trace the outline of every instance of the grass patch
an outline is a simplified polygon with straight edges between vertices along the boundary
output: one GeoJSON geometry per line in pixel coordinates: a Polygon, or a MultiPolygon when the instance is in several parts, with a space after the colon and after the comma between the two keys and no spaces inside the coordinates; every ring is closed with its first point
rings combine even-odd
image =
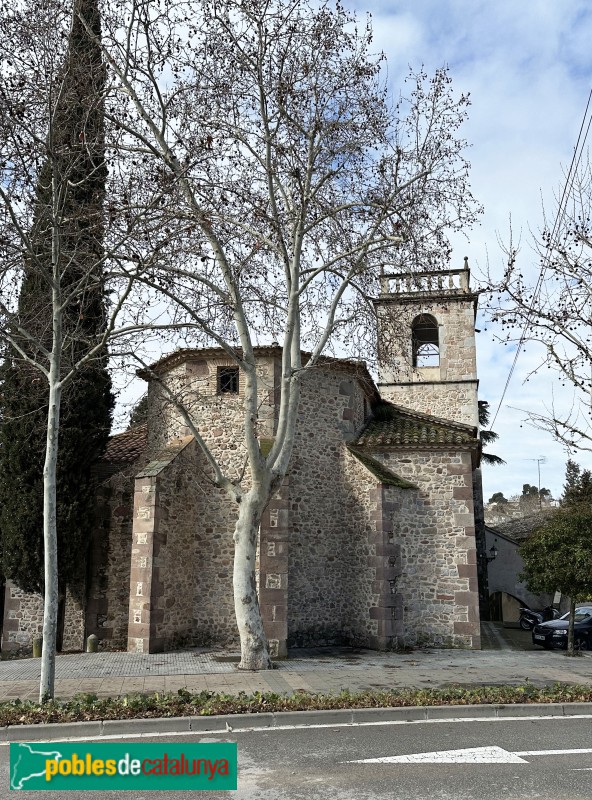
{"type": "Polygon", "coordinates": [[[415,706],[544,703],[592,702],[592,687],[588,686],[557,683],[551,686],[536,687],[529,684],[518,686],[488,686],[468,688],[457,687],[437,689],[402,689],[351,693],[347,691],[330,695],[297,692],[291,695],[264,693],[230,695],[205,692],[194,694],[182,689],[175,694],[140,694],[117,698],[100,698],[91,694],[83,694],[66,701],[52,701],[43,705],[27,701],[16,700],[0,704],[0,726],[119,719],[201,716],[309,710],[323,710],[365,708],[391,708],[415,706]]]}

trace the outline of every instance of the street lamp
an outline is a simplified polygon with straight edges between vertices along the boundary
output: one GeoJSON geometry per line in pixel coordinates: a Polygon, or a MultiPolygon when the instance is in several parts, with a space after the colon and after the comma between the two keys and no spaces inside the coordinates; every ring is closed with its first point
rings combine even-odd
{"type": "Polygon", "coordinates": [[[489,551],[491,555],[490,556],[486,556],[486,562],[489,563],[497,558],[498,552],[498,550],[494,543],[489,551]]]}

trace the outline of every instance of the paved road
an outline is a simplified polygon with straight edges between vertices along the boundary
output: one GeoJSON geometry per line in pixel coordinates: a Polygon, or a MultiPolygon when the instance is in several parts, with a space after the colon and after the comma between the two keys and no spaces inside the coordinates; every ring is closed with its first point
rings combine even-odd
{"type": "Polygon", "coordinates": [[[530,651],[540,652],[541,648],[533,644],[531,631],[524,631],[517,627],[505,627],[502,623],[494,622],[486,622],[481,624],[482,642],[482,648],[488,650],[507,650],[530,651]]]}
{"type": "MultiPolygon", "coordinates": [[[[237,792],[204,792],[199,795],[205,798],[235,798],[239,800],[429,800],[498,800],[504,796],[513,800],[589,800],[591,792],[592,753],[547,751],[592,750],[592,716],[578,718],[548,718],[448,720],[409,723],[358,725],[332,725],[286,729],[268,729],[201,735],[198,741],[236,741],[239,753],[239,787],[237,792]],[[408,763],[356,763],[362,760],[401,757],[409,758],[408,763]],[[414,759],[433,752],[426,763],[414,763],[414,759]],[[434,759],[448,759],[448,763],[428,763],[434,759]],[[455,763],[459,758],[470,763],[455,763]]],[[[0,798],[8,798],[8,747],[0,747],[0,798]]],[[[142,739],[129,739],[130,748],[141,741],[175,742],[197,740],[187,734],[157,739],[149,735],[142,739]]],[[[146,800],[157,793],[125,792],[129,800],[146,800]]],[[[187,795],[170,791],[162,796],[168,800],[182,800],[187,795]]],[[[105,791],[100,798],[117,800],[121,793],[105,791]]],[[[82,800],[82,792],[70,791],[68,800],[82,800]]],[[[34,792],[21,792],[20,796],[34,798],[34,792]]]]}

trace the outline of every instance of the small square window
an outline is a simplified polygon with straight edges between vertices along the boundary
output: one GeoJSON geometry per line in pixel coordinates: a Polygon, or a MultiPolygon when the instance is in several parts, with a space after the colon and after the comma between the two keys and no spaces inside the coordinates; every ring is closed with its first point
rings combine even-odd
{"type": "Polygon", "coordinates": [[[218,367],[218,394],[239,394],[239,367],[218,367]]]}

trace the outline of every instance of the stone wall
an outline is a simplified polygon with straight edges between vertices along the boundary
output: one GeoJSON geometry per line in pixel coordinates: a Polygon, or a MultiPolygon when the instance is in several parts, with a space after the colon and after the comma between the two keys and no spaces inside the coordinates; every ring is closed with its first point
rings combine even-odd
{"type": "MultiPolygon", "coordinates": [[[[348,453],[344,445],[359,430],[371,405],[351,366],[325,364],[306,373],[303,382],[294,455],[283,490],[271,502],[262,519],[260,561],[261,570],[260,597],[267,635],[279,654],[284,654],[287,634],[292,645],[356,640],[364,643],[377,636],[378,622],[371,619],[369,609],[377,602],[368,533],[375,525],[375,493],[376,480],[348,453]]],[[[200,506],[197,492],[189,504],[183,500],[178,477],[170,481],[179,502],[188,518],[197,518],[196,532],[199,542],[193,641],[238,643],[232,599],[233,532],[237,512],[226,494],[204,484],[205,474],[197,480],[205,499],[200,506]]],[[[217,395],[216,369],[231,363],[227,358],[192,359],[171,369],[166,378],[183,389],[185,401],[204,439],[231,478],[238,476],[244,465],[242,383],[238,395],[217,395]]],[[[263,438],[272,434],[277,408],[280,364],[277,357],[265,357],[258,364],[260,411],[259,434],[263,438]]],[[[157,436],[184,435],[190,431],[169,404],[156,384],[150,389],[153,405],[168,421],[157,436]]],[[[171,512],[162,513],[163,477],[173,468],[171,464],[159,475],[158,500],[159,527],[171,512]]],[[[153,451],[163,438],[151,437],[153,451]]]]}
{"type": "Polygon", "coordinates": [[[43,597],[39,594],[27,593],[18,588],[8,580],[5,589],[4,618],[2,637],[2,653],[17,653],[30,654],[32,650],[32,639],[42,635],[43,625],[43,597]]]}
{"type": "Polygon", "coordinates": [[[383,398],[408,408],[454,421],[476,426],[478,422],[477,409],[477,377],[474,326],[474,304],[472,295],[459,298],[452,298],[445,303],[427,298],[416,302],[385,299],[379,310],[379,320],[393,315],[404,321],[405,337],[403,344],[395,343],[382,347],[379,380],[379,388],[383,398]],[[412,368],[412,353],[411,325],[414,318],[420,314],[430,314],[438,321],[440,361],[438,367],[412,368]]]}
{"type": "MultiPolygon", "coordinates": [[[[31,655],[34,638],[43,635],[43,595],[24,592],[7,580],[5,591],[4,618],[2,636],[2,651],[4,655],[13,654],[31,655]]],[[[66,596],[59,608],[63,614],[63,630],[61,651],[79,651],[83,648],[85,629],[84,592],[74,593],[67,589],[66,596]]]]}
{"type": "Polygon", "coordinates": [[[233,533],[236,510],[224,491],[215,488],[204,458],[191,436],[173,443],[138,475],[135,487],[133,541],[129,592],[129,628],[128,649],[143,652],[154,652],[181,645],[226,644],[235,643],[237,636],[232,593],[233,533]]]}
{"type": "Polygon", "coordinates": [[[232,536],[236,517],[236,508],[224,492],[207,483],[196,480],[196,475],[205,471],[204,458],[193,441],[160,476],[160,533],[163,544],[159,559],[163,596],[158,603],[163,613],[161,623],[157,624],[156,635],[166,641],[169,647],[176,643],[190,642],[194,644],[235,642],[237,636],[233,605],[232,578],[234,545],[232,536]]]}
{"type": "Polygon", "coordinates": [[[369,608],[376,602],[373,584],[374,572],[369,560],[372,549],[368,538],[374,522],[371,518],[376,502],[371,493],[377,482],[348,452],[344,444],[361,428],[364,419],[365,395],[356,379],[336,369],[320,367],[307,375],[302,385],[299,417],[293,456],[289,471],[290,491],[290,535],[288,609],[288,639],[291,646],[329,645],[353,642],[366,643],[378,634],[376,620],[371,620],[369,608]]]}
{"type": "MultiPolygon", "coordinates": [[[[244,409],[244,374],[239,373],[239,394],[218,392],[218,371],[235,363],[226,355],[215,355],[206,359],[195,356],[171,369],[166,376],[167,385],[186,410],[206,442],[214,447],[223,467],[236,476],[242,468],[244,451],[241,447],[244,409]]],[[[185,417],[171,401],[170,395],[155,380],[149,383],[148,402],[151,424],[149,428],[149,452],[154,453],[163,448],[174,438],[192,434],[185,417]]],[[[265,437],[273,435],[276,410],[276,390],[279,379],[280,360],[276,357],[267,356],[260,359],[257,365],[258,389],[258,436],[265,437]]]]}
{"type": "Polygon", "coordinates": [[[129,466],[114,474],[105,469],[99,476],[94,533],[90,544],[89,561],[88,595],[86,613],[86,635],[95,634],[99,639],[100,649],[118,650],[125,649],[127,644],[128,626],[130,567],[133,515],[133,490],[135,473],[138,467],[129,466]]]}
{"type": "Polygon", "coordinates": [[[452,452],[393,454],[377,452],[373,455],[393,471],[418,486],[418,490],[402,490],[390,487],[383,489],[391,517],[385,521],[393,530],[394,540],[400,547],[400,577],[396,580],[397,610],[397,640],[401,646],[427,645],[480,648],[479,609],[472,492],[472,473],[471,454],[452,452]]]}
{"type": "Polygon", "coordinates": [[[477,405],[477,381],[462,383],[433,384],[420,382],[402,385],[387,385],[381,386],[381,393],[384,398],[400,406],[444,419],[465,424],[477,425],[476,413],[477,405]]]}
{"type": "MultiPolygon", "coordinates": [[[[74,590],[67,586],[66,596],[60,609],[63,613],[62,651],[84,650],[86,636],[93,633],[98,637],[101,649],[121,650],[126,648],[129,604],[129,583],[131,546],[133,481],[138,465],[112,465],[102,462],[97,465],[95,473],[97,481],[94,526],[89,535],[85,583],[74,590]]],[[[43,619],[43,599],[41,595],[25,593],[11,585],[7,584],[2,648],[4,652],[11,650],[31,651],[34,636],[41,635],[43,619]]]]}
{"type": "Polygon", "coordinates": [[[346,552],[349,569],[346,593],[348,624],[352,644],[386,650],[392,646],[392,631],[385,621],[391,615],[387,607],[386,596],[390,590],[389,579],[395,553],[390,546],[383,522],[382,505],[382,488],[378,481],[352,454],[348,453],[345,459],[344,470],[346,496],[342,515],[347,521],[350,532],[349,545],[346,552]]]}
{"type": "Polygon", "coordinates": [[[85,602],[84,591],[74,592],[68,587],[66,590],[64,613],[64,622],[61,651],[64,652],[84,650],[85,644],[85,602]]]}

